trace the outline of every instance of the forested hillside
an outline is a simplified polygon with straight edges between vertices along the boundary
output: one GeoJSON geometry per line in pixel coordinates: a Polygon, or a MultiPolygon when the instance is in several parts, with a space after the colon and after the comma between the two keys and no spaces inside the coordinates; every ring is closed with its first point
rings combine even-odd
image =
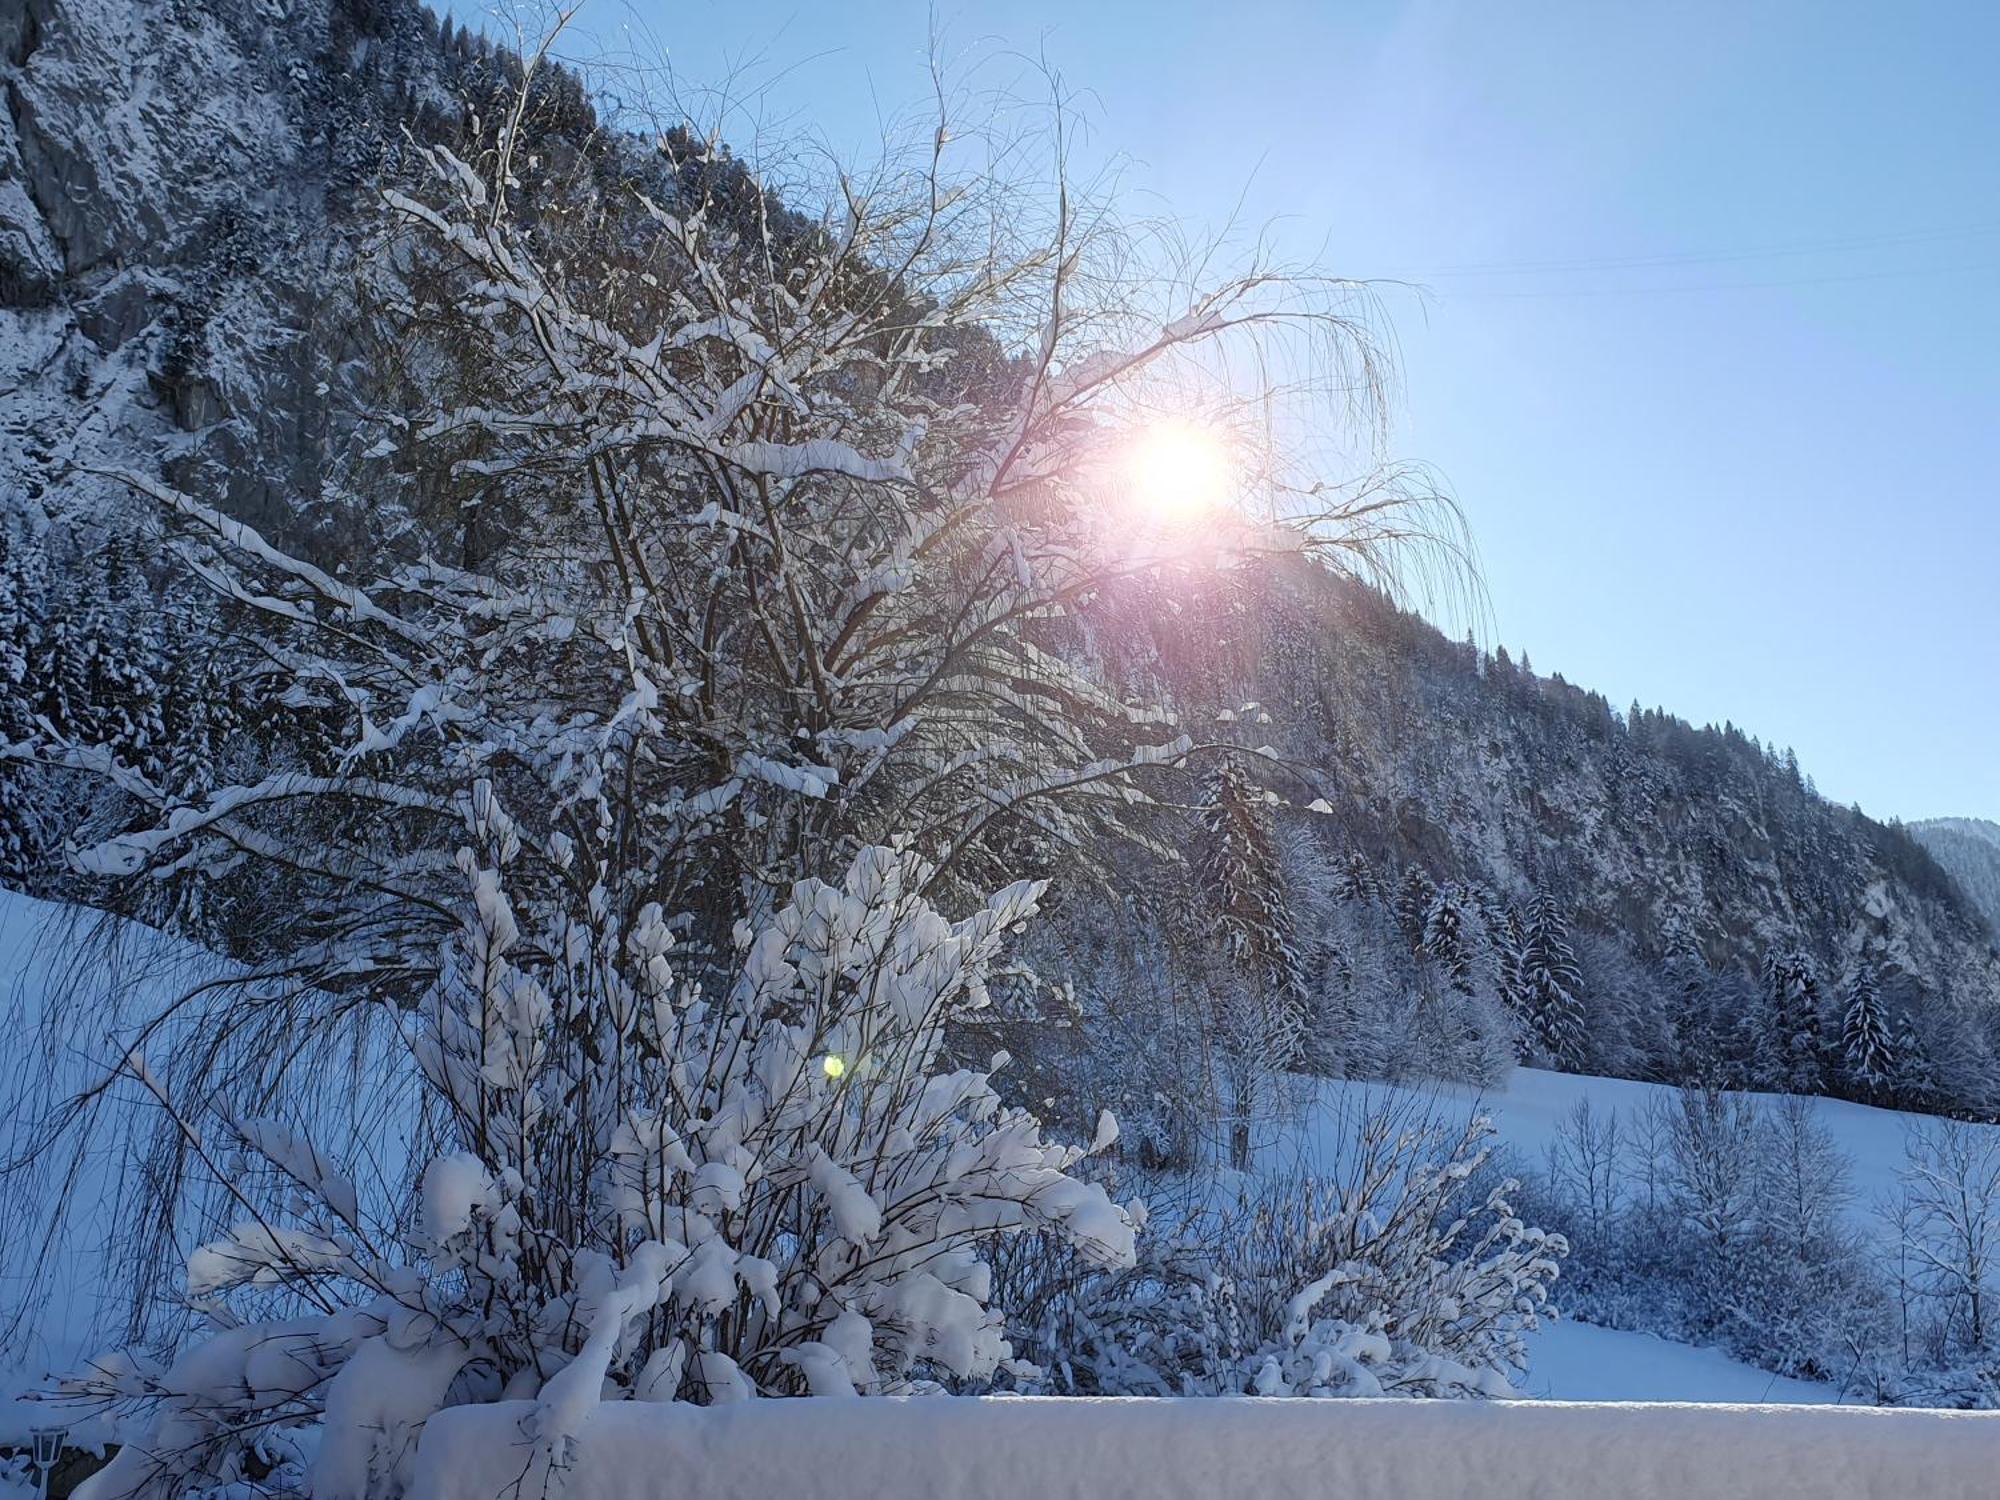
{"type": "MultiPolygon", "coordinates": [[[[1129,683],[1165,680],[1212,743],[1259,749],[1259,783],[1281,799],[1251,812],[1282,869],[1280,917],[1310,978],[1312,1050],[1334,1071],[1495,1079],[1517,1055],[1566,1069],[1672,1082],[1795,1090],[1983,1116],[1993,1109],[2000,970],[1986,923],[1911,833],[1819,797],[1797,759],[1735,726],[1697,728],[1661,709],[1625,709],[1496,650],[1448,639],[1423,619],[1355,582],[1275,569],[1245,598],[1126,599],[1109,605],[1098,644],[1113,673],[1129,683]]],[[[1193,894],[1152,892],[1114,933],[1085,915],[1089,937],[1060,961],[1091,973],[1079,1038],[1131,1028],[1111,1059],[1129,1067],[1137,1037],[1187,1037],[1185,1049],[1116,1085],[1138,1120],[1148,1099],[1175,1100],[1201,1049],[1184,1024],[1193,993],[1217,986],[1198,955],[1178,955],[1190,926],[1173,915],[1193,894]]]]}
{"type": "Polygon", "coordinates": [[[1911,831],[1938,863],[1951,876],[1994,933],[2000,933],[2000,826],[1981,818],[1934,819],[1912,825],[1911,831]]]}
{"type": "MultiPolygon", "coordinates": [[[[1498,651],[1449,640],[1365,583],[1276,563],[1250,593],[1110,591],[1087,608],[1088,654],[1110,683],[1167,693],[1196,741],[1276,752],[1235,791],[1283,798],[1270,830],[1317,1015],[1309,1048],[1331,1065],[1492,1072],[1513,1053],[1629,1076],[1777,1083],[1982,1112],[1992,1107],[1997,970],[1977,902],[1991,892],[1977,835],[1935,824],[1924,835],[1958,883],[1904,830],[1825,803],[1795,760],[1737,727],[1695,729],[1660,709],[1625,710],[1498,651]],[[1533,912],[1565,958],[1543,1000],[1576,1013],[1562,1036],[1537,1031],[1516,959],[1533,912]],[[1861,1068],[1846,1042],[1858,989],[1887,1048],[1861,1068]],[[1432,1026],[1424,995],[1461,996],[1466,1014],[1432,1026]],[[1780,1017],[1787,972],[1799,1015],[1780,1017]]],[[[33,0],[3,37],[10,106],[0,150],[0,294],[13,373],[0,405],[8,509],[0,625],[14,682],[7,734],[20,739],[36,719],[133,744],[189,794],[261,759],[257,703],[198,643],[228,626],[212,603],[155,611],[163,563],[134,527],[144,508],[127,487],[90,471],[128,463],[208,498],[330,565],[384,549],[474,561],[503,550],[521,492],[415,463],[409,425],[438,379],[463,384],[465,351],[422,310],[425,281],[386,273],[401,251],[379,191],[412,175],[411,141],[474,141],[505,105],[520,69],[488,43],[401,0],[195,10],[142,0],[33,0]],[[94,104],[121,68],[149,80],[115,131],[101,132],[94,104]]],[[[546,69],[538,86],[537,231],[570,251],[630,240],[635,182],[666,193],[687,173],[638,140],[601,130],[574,79],[546,69]]],[[[69,783],[19,769],[0,787],[10,879],[49,895],[97,889],[59,866],[59,846],[101,811],[69,783]]],[[[1142,864],[1126,887],[1142,937],[1083,1005],[1144,1011],[1128,993],[1172,942],[1177,895],[1148,887],[1142,864]]],[[[233,922],[226,890],[201,908],[218,942],[233,922]]],[[[1079,893],[1065,922],[1088,935],[1103,919],[1079,893]]],[[[1185,842],[1215,839],[1191,790],[1185,842]]]]}

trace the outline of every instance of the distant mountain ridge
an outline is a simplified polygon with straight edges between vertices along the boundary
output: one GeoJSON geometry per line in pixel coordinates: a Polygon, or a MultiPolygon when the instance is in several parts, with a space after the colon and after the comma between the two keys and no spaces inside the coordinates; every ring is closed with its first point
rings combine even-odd
{"type": "MultiPolygon", "coordinates": [[[[1661,709],[1616,709],[1601,695],[1445,635],[1360,585],[1315,583],[1275,589],[1247,681],[1280,718],[1282,747],[1337,774],[1327,789],[1352,840],[1392,863],[1421,863],[1435,879],[1475,879],[1514,899],[1540,888],[1560,895],[1580,920],[1652,958],[1664,955],[1676,927],[1687,931],[1715,967],[1754,972],[1770,948],[1796,943],[1812,953],[1829,979],[1863,951],[1917,978],[1928,992],[1981,1003],[2000,999],[1995,963],[1980,915],[1912,833],[1821,798],[1792,756],[1732,725],[1697,728],[1661,709]]],[[[1975,845],[2000,860],[2000,843],[1975,845]]]]}
{"type": "Polygon", "coordinates": [[[1910,824],[1910,830],[1953,879],[1984,918],[1993,933],[2000,936],[2000,824],[1977,818],[1940,818],[1910,824]]]}

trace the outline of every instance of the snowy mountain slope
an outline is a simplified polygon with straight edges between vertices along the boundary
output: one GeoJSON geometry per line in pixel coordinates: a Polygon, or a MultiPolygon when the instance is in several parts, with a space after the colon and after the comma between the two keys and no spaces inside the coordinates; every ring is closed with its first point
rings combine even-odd
{"type": "Polygon", "coordinates": [[[1995,934],[2000,934],[2000,824],[1977,818],[1935,819],[1910,825],[1912,832],[1953,879],[1982,915],[1995,934]]]}
{"type": "MultiPolygon", "coordinates": [[[[1665,1085],[1519,1067],[1502,1089],[1485,1091],[1459,1085],[1431,1084],[1413,1088],[1324,1080],[1313,1082],[1311,1097],[1295,1122],[1275,1131],[1258,1149],[1257,1167],[1266,1174],[1313,1171],[1316,1164],[1338,1159],[1356,1112],[1379,1100],[1404,1101],[1457,1118],[1476,1112],[1493,1120],[1498,1144],[1513,1152],[1515,1170],[1531,1173],[1540,1167],[1564,1126],[1580,1105],[1588,1105],[1600,1121],[1617,1120],[1627,1135],[1647,1110],[1673,1107],[1678,1091],[1665,1085]]],[[[1852,1228],[1873,1234],[1886,1233],[1876,1208],[1894,1196],[1905,1167],[1908,1134],[1927,1117],[1833,1098],[1813,1101],[1814,1116],[1847,1160],[1852,1197],[1846,1213],[1852,1228]]],[[[1738,1096],[1762,1110],[1776,1107],[1780,1096],[1751,1093],[1738,1096]]],[[[1978,1131],[2000,1136],[2000,1126],[1977,1126],[1978,1131]]]]}
{"type": "Polygon", "coordinates": [[[398,162],[404,126],[420,129],[452,108],[436,21],[419,4],[350,0],[190,5],[171,0],[24,0],[0,11],[0,327],[0,503],[32,531],[56,520],[96,523],[129,504],[120,490],[74,468],[125,465],[199,484],[256,525],[281,526],[323,496],[340,448],[341,370],[356,357],[362,325],[345,290],[357,244],[373,210],[371,185],[398,162]]]}
{"type": "Polygon", "coordinates": [[[1576,925],[1610,937],[1640,955],[1659,956],[1681,928],[1715,968],[1753,975],[1774,946],[1801,945],[1830,981],[1859,953],[1870,953],[1912,977],[1927,996],[1985,1005],[2000,997],[2000,975],[1978,917],[1906,832],[1824,801],[1792,758],[1734,726],[1696,728],[1656,708],[1616,712],[1600,695],[1456,641],[1358,586],[1273,586],[1253,636],[1242,643],[1246,688],[1273,710],[1275,743],[1326,773],[1340,833],[1387,868],[1416,862],[1436,880],[1473,880],[1513,900],[1543,889],[1560,896],[1576,925]]]}
{"type": "Polygon", "coordinates": [[[1683,1345],[1647,1333],[1603,1328],[1570,1319],[1549,1324],[1530,1338],[1530,1367],[1520,1386],[1524,1395],[1557,1401],[1620,1402],[1765,1403],[1791,1405],[1836,1405],[1841,1398],[1833,1386],[1775,1375],[1734,1360],[1721,1350],[1683,1345]]]}
{"type": "MultiPolygon", "coordinates": [[[[104,524],[128,503],[120,489],[75,468],[124,465],[153,470],[282,536],[306,536],[336,560],[363,526],[401,526],[364,412],[394,407],[395,361],[359,307],[379,188],[405,170],[404,137],[453,139],[472,92],[505,71],[492,53],[412,0],[312,0],[191,6],[167,0],[30,0],[0,23],[0,355],[0,522],[65,534],[67,552],[88,559],[104,524]]],[[[1270,741],[1312,771],[1335,812],[1322,829],[1330,853],[1365,850],[1387,877],[1412,864],[1435,880],[1475,882],[1507,902],[1552,889],[1584,932],[1651,964],[1674,929],[1690,932],[1715,967],[1751,976],[1774,946],[1803,945],[1830,981],[1861,952],[1897,966],[1918,1004],[1986,1007],[2000,991],[2000,967],[1960,892],[1907,836],[1820,800],[1795,767],[1735,730],[1697,731],[1656,711],[1622,722],[1600,698],[1452,642],[1360,585],[1280,574],[1257,607],[1159,625],[1108,671],[1168,684],[1198,726],[1215,705],[1259,698],[1271,707],[1270,741]]],[[[1115,609],[1091,627],[1118,638],[1115,609]]],[[[1158,600],[1140,600],[1142,616],[1166,618],[1158,600]]]]}

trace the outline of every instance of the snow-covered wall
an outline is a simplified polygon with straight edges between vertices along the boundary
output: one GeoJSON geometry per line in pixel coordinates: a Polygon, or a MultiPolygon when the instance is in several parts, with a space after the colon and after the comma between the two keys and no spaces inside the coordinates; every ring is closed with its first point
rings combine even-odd
{"type": "MultiPolygon", "coordinates": [[[[1799,1500],[1991,1498],[2000,1486],[2000,1415],[1862,1408],[1383,1401],[919,1398],[767,1401],[711,1408],[623,1403],[601,1405],[586,1423],[565,1500],[850,1500],[908,1496],[974,1500],[1261,1496],[1297,1500],[1461,1500],[1482,1496],[1570,1500],[1799,1500]]],[[[431,1500],[479,1500],[540,1491],[522,1426],[533,1403],[454,1409],[432,1419],[422,1441],[413,1493],[431,1500]]]]}

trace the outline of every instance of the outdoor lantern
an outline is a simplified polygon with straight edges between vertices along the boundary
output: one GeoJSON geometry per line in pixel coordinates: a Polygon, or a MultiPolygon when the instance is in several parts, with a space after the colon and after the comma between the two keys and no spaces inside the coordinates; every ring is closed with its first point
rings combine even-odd
{"type": "Polygon", "coordinates": [[[63,1426],[38,1426],[31,1429],[32,1460],[40,1472],[40,1491],[45,1500],[48,1492],[49,1474],[61,1455],[67,1431],[63,1426]]]}

